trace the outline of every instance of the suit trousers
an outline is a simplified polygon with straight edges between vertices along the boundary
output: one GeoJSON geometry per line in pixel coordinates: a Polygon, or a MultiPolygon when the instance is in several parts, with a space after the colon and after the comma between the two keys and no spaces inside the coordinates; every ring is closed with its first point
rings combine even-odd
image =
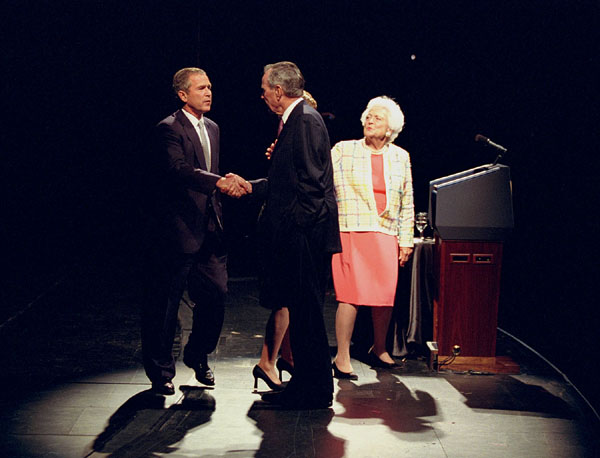
{"type": "Polygon", "coordinates": [[[311,230],[297,234],[294,244],[290,251],[297,255],[296,276],[296,286],[289,294],[287,303],[290,315],[290,341],[294,362],[294,374],[283,393],[288,402],[295,405],[309,405],[315,402],[328,402],[332,400],[333,386],[331,363],[331,357],[323,313],[324,300],[327,283],[330,277],[331,254],[324,251],[324,229],[318,226],[311,230]]]}
{"type": "Polygon", "coordinates": [[[176,253],[165,254],[164,250],[158,250],[154,255],[150,274],[147,279],[146,292],[142,312],[142,343],[144,367],[148,378],[154,382],[170,380],[175,376],[175,361],[172,352],[177,325],[178,312],[181,299],[187,287],[189,297],[194,304],[192,331],[184,351],[184,359],[187,365],[193,366],[199,363],[206,363],[207,355],[216,348],[222,327],[224,316],[224,305],[228,280],[226,266],[227,258],[220,234],[215,232],[207,232],[200,250],[194,254],[176,253]]]}

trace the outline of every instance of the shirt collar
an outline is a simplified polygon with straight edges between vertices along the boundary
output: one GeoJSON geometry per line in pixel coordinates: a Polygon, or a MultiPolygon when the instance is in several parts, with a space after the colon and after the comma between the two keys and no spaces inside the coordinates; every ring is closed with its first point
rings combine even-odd
{"type": "Polygon", "coordinates": [[[285,124],[290,115],[292,110],[303,100],[302,97],[300,97],[293,102],[292,102],[284,112],[282,116],[282,119],[284,123],[285,124]]]}
{"type": "Polygon", "coordinates": [[[198,127],[199,122],[203,124],[204,122],[203,117],[198,118],[184,109],[182,109],[183,114],[187,117],[194,127],[198,127]]]}

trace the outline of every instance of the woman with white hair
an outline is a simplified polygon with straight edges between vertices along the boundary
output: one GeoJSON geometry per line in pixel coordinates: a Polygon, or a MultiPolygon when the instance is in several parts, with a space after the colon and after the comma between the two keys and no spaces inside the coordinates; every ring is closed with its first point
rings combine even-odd
{"type": "Polygon", "coordinates": [[[361,117],[364,135],[363,139],[338,142],[332,149],[335,188],[339,212],[342,252],[333,256],[332,265],[333,278],[338,306],[336,317],[337,354],[332,365],[335,378],[356,380],[358,376],[353,371],[350,359],[350,343],[359,305],[371,307],[374,342],[369,354],[369,362],[373,367],[392,368],[397,365],[386,349],[386,338],[393,307],[399,266],[404,266],[412,254],[414,234],[413,226],[414,214],[411,166],[408,152],[393,143],[404,126],[404,115],[396,102],[388,97],[382,96],[371,99],[361,117]]]}

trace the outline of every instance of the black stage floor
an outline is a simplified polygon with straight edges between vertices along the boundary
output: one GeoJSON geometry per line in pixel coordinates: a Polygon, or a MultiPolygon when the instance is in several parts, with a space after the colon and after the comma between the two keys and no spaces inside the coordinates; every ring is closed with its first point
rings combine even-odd
{"type": "MultiPolygon", "coordinates": [[[[217,382],[213,389],[199,387],[191,371],[178,361],[175,396],[163,397],[152,395],[141,365],[139,325],[139,269],[123,259],[111,258],[92,267],[78,266],[50,281],[44,293],[25,301],[15,296],[5,309],[0,332],[2,378],[0,451],[2,456],[37,457],[80,457],[87,456],[142,457],[291,456],[340,457],[593,457],[600,456],[597,436],[598,419],[572,386],[524,348],[502,336],[498,343],[499,350],[510,354],[522,366],[520,375],[483,375],[429,371],[423,359],[409,357],[397,371],[375,370],[357,360],[353,362],[359,381],[336,381],[333,408],[322,410],[281,411],[262,403],[252,388],[251,368],[257,362],[268,312],[259,306],[256,280],[252,278],[232,277],[224,327],[217,351],[210,358],[217,382]]],[[[336,303],[329,293],[325,311],[330,344],[335,353],[334,319],[336,303]]],[[[176,350],[184,343],[190,328],[190,307],[183,303],[180,312],[181,331],[176,350]]]]}

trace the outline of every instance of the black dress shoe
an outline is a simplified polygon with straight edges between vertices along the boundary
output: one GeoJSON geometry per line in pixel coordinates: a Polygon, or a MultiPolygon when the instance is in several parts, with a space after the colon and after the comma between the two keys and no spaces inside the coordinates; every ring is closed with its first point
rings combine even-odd
{"type": "Polygon", "coordinates": [[[392,369],[400,367],[397,363],[388,363],[383,361],[378,357],[374,354],[372,350],[370,350],[368,354],[368,358],[370,366],[372,367],[388,369],[392,369]]]}
{"type": "Polygon", "coordinates": [[[272,391],[270,392],[266,392],[261,395],[261,399],[265,402],[271,404],[276,404],[280,405],[282,404],[281,395],[281,391],[272,391]]]}
{"type": "Polygon", "coordinates": [[[167,395],[171,395],[175,394],[175,389],[174,384],[170,381],[164,381],[162,382],[153,382],[152,385],[152,391],[158,394],[167,395]]]}
{"type": "Polygon", "coordinates": [[[283,389],[284,385],[281,383],[277,383],[272,380],[264,371],[264,370],[257,365],[255,365],[253,369],[252,373],[254,377],[254,391],[257,391],[258,385],[258,378],[262,379],[268,386],[272,390],[279,391],[283,389]]]}
{"type": "Polygon", "coordinates": [[[215,386],[215,380],[214,375],[211,369],[207,364],[199,363],[192,367],[195,372],[195,376],[197,381],[206,385],[211,386],[215,386]]]}
{"type": "Polygon", "coordinates": [[[343,372],[339,370],[335,362],[333,362],[332,365],[333,373],[333,377],[338,378],[336,379],[354,380],[358,380],[358,375],[352,372],[343,372]]]}
{"type": "Polygon", "coordinates": [[[188,355],[184,353],[183,361],[186,366],[194,370],[196,379],[199,382],[209,386],[215,386],[215,380],[214,375],[211,369],[208,365],[206,355],[200,357],[198,362],[198,358],[192,358],[188,355]]]}
{"type": "Polygon", "coordinates": [[[332,403],[332,399],[318,399],[311,397],[298,398],[298,397],[286,395],[285,391],[271,391],[261,395],[261,399],[265,402],[273,405],[277,405],[284,409],[296,410],[313,409],[325,409],[331,407],[332,403]]]}

